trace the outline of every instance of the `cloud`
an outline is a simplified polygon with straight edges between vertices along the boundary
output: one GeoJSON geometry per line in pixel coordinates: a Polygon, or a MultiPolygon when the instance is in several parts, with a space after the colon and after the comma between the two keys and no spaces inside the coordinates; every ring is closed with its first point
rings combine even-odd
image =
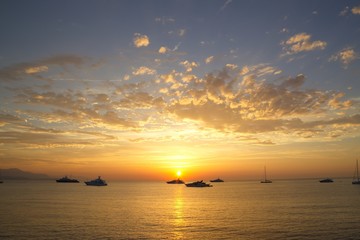
{"type": "Polygon", "coordinates": [[[230,69],[233,70],[239,67],[235,64],[226,64],[225,66],[230,69]]]}
{"type": "Polygon", "coordinates": [[[154,107],[158,107],[159,108],[164,106],[165,105],[165,101],[162,97],[158,97],[156,98],[145,92],[137,92],[129,94],[127,96],[116,103],[116,106],[123,108],[132,109],[150,109],[154,107]]]}
{"type": "Polygon", "coordinates": [[[359,126],[360,122],[358,116],[330,120],[326,119],[317,121],[305,121],[301,119],[309,119],[309,116],[316,116],[320,114],[325,116],[327,112],[349,109],[352,105],[352,101],[345,101],[341,100],[344,95],[338,92],[302,89],[306,79],[302,74],[297,76],[279,80],[278,84],[271,83],[266,81],[258,80],[255,75],[234,75],[226,68],[216,75],[212,74],[206,75],[202,82],[198,83],[196,88],[188,89],[184,89],[177,99],[174,99],[167,109],[169,113],[181,119],[188,119],[199,123],[205,127],[212,128],[225,132],[251,133],[274,132],[282,132],[288,134],[295,134],[317,130],[323,133],[323,126],[328,126],[336,124],[346,125],[347,124],[359,126]]]}
{"type": "Polygon", "coordinates": [[[75,55],[67,54],[69,55],[57,55],[37,61],[16,64],[0,69],[0,80],[5,81],[12,81],[21,80],[31,75],[38,78],[38,79],[42,79],[38,74],[42,72],[47,72],[51,66],[58,66],[64,68],[67,66],[73,66],[77,68],[82,66],[90,60],[88,58],[75,55]]]}
{"type": "Polygon", "coordinates": [[[12,128],[4,129],[0,137],[0,143],[4,144],[8,144],[8,149],[11,149],[11,144],[21,144],[29,148],[45,148],[68,147],[82,148],[82,147],[90,145],[96,145],[100,142],[104,143],[104,141],[111,141],[116,138],[113,136],[97,132],[82,131],[76,130],[61,130],[41,128],[26,124],[24,120],[14,120],[18,117],[13,116],[12,120],[8,119],[8,124],[12,126],[12,128]]]}
{"type": "Polygon", "coordinates": [[[134,44],[136,48],[145,47],[147,47],[150,43],[150,41],[147,35],[142,35],[139,33],[135,33],[134,36],[133,40],[133,44],[134,44]]]}
{"type": "Polygon", "coordinates": [[[339,14],[339,16],[346,16],[350,9],[347,5],[339,14]]]}
{"type": "Polygon", "coordinates": [[[345,48],[343,49],[334,55],[332,55],[329,59],[329,61],[339,61],[343,64],[345,68],[353,61],[359,58],[357,53],[351,48],[345,48]]]}
{"type": "Polygon", "coordinates": [[[156,74],[156,70],[154,69],[149,68],[144,66],[143,66],[139,67],[140,68],[134,70],[132,73],[132,74],[137,76],[138,75],[152,75],[156,74]]]}
{"type": "Polygon", "coordinates": [[[231,0],[226,0],[222,7],[221,6],[220,11],[222,11],[233,1],[231,0]]]}
{"type": "Polygon", "coordinates": [[[186,29],[179,29],[178,31],[178,35],[181,37],[185,35],[186,31],[186,29]]]}
{"type": "Polygon", "coordinates": [[[310,41],[311,37],[312,36],[306,33],[300,33],[291,37],[287,40],[284,42],[282,42],[283,48],[284,53],[285,51],[285,55],[298,54],[296,53],[311,51],[319,49],[322,50],[327,46],[327,42],[318,40],[316,41],[310,41]]]}
{"type": "Polygon", "coordinates": [[[193,69],[194,68],[199,66],[198,63],[194,62],[195,61],[191,62],[187,60],[186,60],[182,62],[180,62],[180,65],[184,66],[186,68],[186,72],[191,72],[193,69]]]}
{"type": "Polygon", "coordinates": [[[63,67],[67,65],[74,65],[75,67],[79,67],[85,64],[85,62],[89,60],[88,58],[75,55],[71,54],[67,54],[63,55],[57,55],[47,58],[38,62],[41,64],[48,65],[57,65],[63,67]]]}
{"type": "Polygon", "coordinates": [[[294,89],[299,88],[304,84],[305,80],[305,76],[301,74],[294,78],[290,78],[283,80],[283,81],[280,85],[280,87],[294,89]]]}
{"type": "Polygon", "coordinates": [[[123,78],[123,80],[127,81],[130,80],[130,75],[126,74],[125,74],[123,78]]]}
{"type": "Polygon", "coordinates": [[[164,17],[157,17],[155,18],[155,22],[160,23],[164,25],[168,23],[174,23],[175,21],[175,19],[170,17],[166,17],[162,16],[164,17]]]}
{"type": "Polygon", "coordinates": [[[13,115],[9,114],[0,113],[0,125],[1,127],[11,123],[14,124],[14,123],[19,124],[19,123],[22,124],[26,122],[20,118],[13,115]]]}
{"type": "Polygon", "coordinates": [[[358,14],[359,16],[360,12],[360,6],[355,6],[357,7],[353,7],[351,10],[352,13],[354,14],[358,14]]]}
{"type": "Polygon", "coordinates": [[[161,46],[158,51],[160,54],[165,54],[166,53],[168,49],[166,47],[162,46],[161,46]]]}
{"type": "Polygon", "coordinates": [[[44,72],[48,70],[48,67],[46,66],[36,66],[34,67],[30,67],[25,69],[25,73],[29,74],[33,74],[41,72],[44,72]]]}
{"type": "Polygon", "coordinates": [[[205,59],[205,63],[207,64],[211,63],[214,59],[214,56],[209,56],[209,57],[205,59]]]}
{"type": "Polygon", "coordinates": [[[67,91],[58,93],[52,91],[44,92],[38,92],[27,89],[21,91],[15,98],[15,103],[20,104],[24,104],[36,106],[47,106],[49,110],[40,110],[42,109],[35,111],[23,111],[23,113],[45,124],[59,122],[63,123],[70,122],[81,125],[107,125],[108,127],[115,126],[130,129],[135,129],[138,127],[138,123],[129,118],[121,117],[121,112],[115,112],[117,102],[111,99],[108,95],[103,93],[86,95],[80,92],[67,91]]]}

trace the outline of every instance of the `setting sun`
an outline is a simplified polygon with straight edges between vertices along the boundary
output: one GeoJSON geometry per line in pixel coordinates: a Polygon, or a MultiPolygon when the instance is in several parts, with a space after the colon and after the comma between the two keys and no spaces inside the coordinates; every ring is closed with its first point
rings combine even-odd
{"type": "Polygon", "coordinates": [[[182,174],[181,170],[178,170],[176,174],[178,176],[176,177],[180,177],[182,174]]]}

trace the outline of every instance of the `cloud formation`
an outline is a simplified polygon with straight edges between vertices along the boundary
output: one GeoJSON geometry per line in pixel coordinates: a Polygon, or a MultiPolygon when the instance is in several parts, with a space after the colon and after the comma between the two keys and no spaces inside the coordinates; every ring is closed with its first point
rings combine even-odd
{"type": "Polygon", "coordinates": [[[295,77],[290,77],[282,80],[276,84],[265,81],[257,80],[255,75],[251,74],[247,74],[242,77],[234,77],[227,68],[215,75],[211,73],[205,77],[202,82],[198,83],[195,88],[185,89],[176,101],[172,102],[167,109],[170,113],[181,119],[189,119],[200,123],[209,128],[214,128],[220,131],[228,132],[249,133],[280,132],[291,134],[292,133],[317,130],[323,132],[323,126],[328,126],[336,124],[345,125],[360,125],[359,115],[331,120],[325,119],[321,121],[303,121],[302,118],[306,119],[311,115],[325,114],[332,110],[340,110],[349,109],[352,105],[352,101],[342,101],[343,94],[335,92],[302,89],[306,79],[304,75],[299,75],[295,77]]]}
{"type": "Polygon", "coordinates": [[[48,67],[46,66],[33,66],[35,67],[30,67],[25,69],[25,73],[30,74],[38,73],[47,71],[48,69],[48,67]]]}
{"type": "Polygon", "coordinates": [[[136,48],[145,47],[147,47],[150,43],[149,37],[146,35],[141,35],[140,33],[136,33],[134,34],[133,43],[136,48]]]}
{"type": "Polygon", "coordinates": [[[209,57],[205,59],[205,63],[207,64],[211,63],[214,59],[214,56],[209,56],[209,57]]]}
{"type": "Polygon", "coordinates": [[[355,6],[357,7],[353,7],[351,10],[352,13],[354,14],[358,14],[359,16],[360,12],[360,6],[355,6]]]}
{"type": "Polygon", "coordinates": [[[311,35],[310,35],[306,33],[300,33],[295,35],[294,35],[287,40],[281,43],[284,47],[283,48],[284,53],[285,51],[285,55],[289,55],[296,54],[302,52],[312,51],[317,49],[322,50],[327,46],[327,42],[318,40],[316,41],[311,41],[311,35]]]}
{"type": "MultiPolygon", "coordinates": [[[[89,58],[70,54],[64,55],[57,55],[37,61],[16,64],[0,69],[0,81],[12,81],[21,80],[25,78],[29,75],[36,75],[40,73],[49,71],[51,66],[58,66],[64,69],[68,66],[72,66],[76,68],[79,68],[89,61],[89,58]]],[[[42,80],[43,78],[38,77],[42,80]]]]}
{"type": "Polygon", "coordinates": [[[158,51],[160,54],[165,54],[166,53],[168,49],[166,47],[162,46],[161,46],[158,51]]]}
{"type": "MultiPolygon", "coordinates": [[[[345,100],[342,92],[305,89],[306,76],[302,74],[292,77],[277,76],[282,70],[268,64],[246,65],[226,64],[222,70],[198,76],[195,69],[201,66],[196,61],[184,60],[179,62],[174,61],[177,68],[164,73],[160,67],[159,70],[144,66],[132,69],[132,75],[123,75],[122,80],[91,82],[79,81],[69,87],[58,88],[53,81],[45,87],[31,86],[6,89],[14,94],[9,103],[19,106],[16,119],[3,113],[0,125],[5,126],[19,124],[24,125],[25,120],[40,122],[41,126],[72,125],[74,129],[89,129],[98,128],[104,131],[147,132],[157,129],[170,129],[184,120],[204,131],[209,130],[225,133],[244,135],[275,133],[306,138],[328,134],[333,137],[339,137],[347,133],[346,129],[359,127],[358,114],[344,115],[345,112],[354,107],[355,101],[345,100]],[[142,81],[144,75],[151,75],[151,80],[142,81]]],[[[91,66],[88,58],[67,55],[55,56],[31,63],[19,64],[0,70],[0,76],[9,76],[20,81],[27,76],[40,78],[46,76],[54,65],[56,70],[69,68],[78,69],[84,65],[91,66]]],[[[255,140],[249,141],[253,144],[275,144],[275,138],[259,136],[255,140]]],[[[306,42],[310,39],[301,36],[289,40],[289,43],[306,42]]],[[[351,54],[336,54],[337,60],[346,59],[349,64],[351,54]]]]}
{"type": "Polygon", "coordinates": [[[138,68],[133,71],[132,74],[136,76],[141,75],[152,75],[156,74],[156,70],[154,69],[149,68],[145,66],[142,66],[138,68]]]}
{"type": "Polygon", "coordinates": [[[334,55],[331,56],[329,60],[330,61],[339,61],[343,64],[345,68],[353,61],[359,58],[357,53],[351,48],[345,48],[343,49],[334,55]]]}

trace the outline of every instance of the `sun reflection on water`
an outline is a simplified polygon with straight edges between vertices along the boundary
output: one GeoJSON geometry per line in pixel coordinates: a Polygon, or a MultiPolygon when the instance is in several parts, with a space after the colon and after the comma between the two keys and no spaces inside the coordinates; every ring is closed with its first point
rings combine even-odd
{"type": "Polygon", "coordinates": [[[183,188],[182,186],[178,186],[177,190],[175,192],[173,207],[174,230],[173,235],[174,235],[174,239],[182,239],[184,238],[184,234],[183,230],[185,226],[184,213],[184,205],[183,192],[183,188]]]}

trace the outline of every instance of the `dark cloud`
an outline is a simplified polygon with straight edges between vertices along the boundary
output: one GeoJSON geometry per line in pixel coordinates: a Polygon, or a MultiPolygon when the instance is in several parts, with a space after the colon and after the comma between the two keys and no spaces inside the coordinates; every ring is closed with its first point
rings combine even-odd
{"type": "Polygon", "coordinates": [[[0,69],[0,81],[12,81],[21,80],[25,78],[30,75],[30,76],[34,76],[39,79],[48,80],[37,73],[45,72],[48,70],[48,66],[58,66],[64,68],[68,66],[73,66],[77,68],[81,67],[91,59],[79,56],[70,54],[68,55],[58,55],[43,59],[38,61],[23,63],[16,64],[9,66],[0,69]]]}

